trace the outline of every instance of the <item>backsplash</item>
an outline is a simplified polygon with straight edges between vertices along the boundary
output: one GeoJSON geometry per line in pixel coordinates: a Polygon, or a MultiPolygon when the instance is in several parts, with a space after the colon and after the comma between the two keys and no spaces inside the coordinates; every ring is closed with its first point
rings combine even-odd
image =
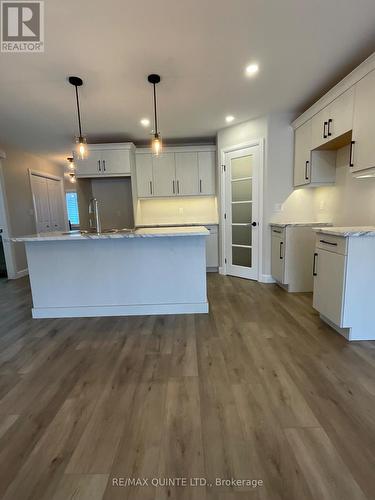
{"type": "Polygon", "coordinates": [[[185,197],[183,198],[176,198],[144,199],[138,200],[136,214],[136,225],[173,224],[188,224],[192,223],[207,224],[214,224],[218,223],[218,218],[217,201],[216,197],[185,197]]]}

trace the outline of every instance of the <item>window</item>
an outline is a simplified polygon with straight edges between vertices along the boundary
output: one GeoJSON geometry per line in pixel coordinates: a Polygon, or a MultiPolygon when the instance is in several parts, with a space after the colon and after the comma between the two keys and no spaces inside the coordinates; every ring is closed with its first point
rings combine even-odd
{"type": "Polygon", "coordinates": [[[69,221],[72,226],[79,226],[79,215],[78,206],[77,193],[75,192],[66,192],[66,202],[68,217],[69,221]]]}

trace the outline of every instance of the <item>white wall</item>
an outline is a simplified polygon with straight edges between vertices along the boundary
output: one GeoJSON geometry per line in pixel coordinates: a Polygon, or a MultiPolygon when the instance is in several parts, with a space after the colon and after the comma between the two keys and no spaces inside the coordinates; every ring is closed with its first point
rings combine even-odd
{"type": "MultiPolygon", "coordinates": [[[[9,146],[4,145],[0,147],[6,154],[6,159],[2,160],[2,167],[9,219],[9,226],[10,237],[20,236],[36,232],[32,196],[28,172],[28,168],[51,174],[57,176],[63,177],[64,168],[44,158],[36,156],[9,146]]],[[[19,273],[27,269],[27,262],[23,243],[12,243],[16,272],[19,273]]]]}
{"type": "MultiPolygon", "coordinates": [[[[290,125],[295,116],[288,113],[270,115],[220,130],[217,135],[218,159],[218,179],[221,179],[221,151],[225,148],[259,139],[264,140],[264,157],[263,186],[263,226],[261,230],[263,262],[261,272],[263,280],[270,276],[270,238],[269,223],[275,214],[275,206],[284,202],[292,191],[293,140],[293,131],[290,125]]],[[[223,266],[223,254],[220,259],[223,266]]]]}

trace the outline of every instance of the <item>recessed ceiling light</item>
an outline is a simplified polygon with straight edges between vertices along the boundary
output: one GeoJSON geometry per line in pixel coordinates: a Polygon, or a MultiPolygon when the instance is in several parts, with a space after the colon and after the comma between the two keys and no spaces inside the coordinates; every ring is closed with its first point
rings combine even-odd
{"type": "Polygon", "coordinates": [[[140,122],[142,126],[147,127],[150,125],[150,120],[146,118],[142,118],[140,122]]]}
{"type": "Polygon", "coordinates": [[[233,121],[234,120],[234,116],[230,115],[227,115],[225,119],[227,123],[229,123],[233,121]]]}
{"type": "Polygon", "coordinates": [[[251,76],[255,75],[259,70],[259,68],[258,64],[254,63],[252,63],[246,67],[246,75],[251,76]]]}

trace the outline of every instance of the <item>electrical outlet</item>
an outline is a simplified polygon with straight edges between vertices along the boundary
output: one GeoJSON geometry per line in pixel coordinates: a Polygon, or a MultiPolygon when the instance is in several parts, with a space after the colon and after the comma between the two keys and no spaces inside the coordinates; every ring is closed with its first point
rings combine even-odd
{"type": "Polygon", "coordinates": [[[179,215],[183,215],[184,214],[184,210],[183,207],[180,207],[179,210],[179,215]]]}

